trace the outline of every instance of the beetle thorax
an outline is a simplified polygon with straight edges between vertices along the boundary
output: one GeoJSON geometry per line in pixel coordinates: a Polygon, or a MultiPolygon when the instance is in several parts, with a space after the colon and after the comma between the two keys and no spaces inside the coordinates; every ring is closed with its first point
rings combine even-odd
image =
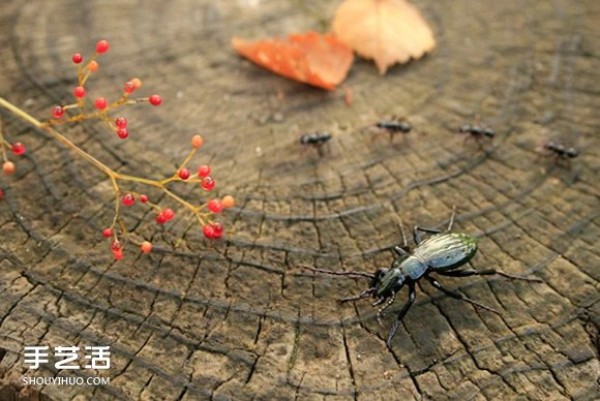
{"type": "Polygon", "coordinates": [[[428,268],[427,264],[416,256],[412,255],[402,261],[398,268],[405,277],[409,277],[413,280],[417,280],[424,275],[428,268]]]}

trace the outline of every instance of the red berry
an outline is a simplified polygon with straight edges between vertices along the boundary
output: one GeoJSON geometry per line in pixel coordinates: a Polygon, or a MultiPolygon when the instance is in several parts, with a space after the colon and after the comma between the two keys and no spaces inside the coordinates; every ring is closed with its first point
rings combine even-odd
{"type": "Polygon", "coordinates": [[[122,201],[123,205],[128,206],[132,206],[135,202],[135,198],[133,194],[127,193],[129,194],[125,194],[122,198],[122,201]]]}
{"type": "Polygon", "coordinates": [[[207,191],[211,191],[215,186],[215,181],[209,176],[208,176],[204,178],[203,179],[201,183],[202,188],[207,191]]]}
{"type": "Polygon", "coordinates": [[[149,103],[154,106],[159,106],[162,102],[162,100],[160,96],[158,95],[153,95],[148,98],[149,103]]]}
{"type": "Polygon", "coordinates": [[[74,96],[77,98],[82,98],[85,96],[86,92],[84,87],[80,86],[77,86],[73,91],[74,96]]]}
{"type": "Polygon", "coordinates": [[[9,175],[15,172],[15,166],[13,162],[9,161],[5,161],[2,168],[3,168],[3,170],[4,174],[9,175]]]}
{"type": "Polygon", "coordinates": [[[83,56],[79,53],[74,53],[72,57],[72,61],[76,64],[80,64],[83,60],[83,56]]]}
{"type": "Polygon", "coordinates": [[[109,45],[108,41],[104,40],[101,40],[97,42],[96,47],[96,52],[99,53],[104,53],[109,50],[109,45]]]}
{"type": "Polygon", "coordinates": [[[136,88],[134,83],[131,81],[127,81],[124,86],[124,92],[128,94],[130,94],[134,92],[136,88]]]}
{"type": "Polygon", "coordinates": [[[215,213],[219,213],[222,211],[223,207],[223,205],[221,201],[217,199],[212,199],[207,203],[207,207],[211,212],[215,213]]]}
{"type": "Polygon", "coordinates": [[[141,244],[140,248],[143,253],[146,254],[150,253],[153,247],[151,243],[147,241],[145,241],[141,244]]]}
{"type": "Polygon", "coordinates": [[[94,104],[97,109],[102,110],[106,109],[106,108],[108,104],[106,99],[102,97],[100,97],[95,99],[95,103],[94,104]]]}
{"type": "Polygon", "coordinates": [[[203,140],[202,136],[198,135],[194,135],[192,138],[192,147],[196,149],[197,149],[201,148],[203,144],[203,140]]]}
{"type": "Polygon", "coordinates": [[[166,220],[167,221],[168,221],[172,220],[175,216],[175,212],[171,209],[170,209],[166,208],[168,209],[163,209],[161,213],[163,214],[166,220]]]}
{"type": "Polygon", "coordinates": [[[183,180],[187,180],[190,176],[190,172],[187,168],[183,168],[178,171],[178,176],[183,180]]]}
{"type": "Polygon", "coordinates": [[[129,135],[128,130],[127,128],[117,128],[116,132],[120,139],[126,139],[128,136],[129,135]]]}
{"type": "Polygon", "coordinates": [[[128,124],[128,122],[126,118],[124,117],[119,117],[115,119],[115,125],[119,128],[126,128],[128,124]]]}
{"type": "Polygon", "coordinates": [[[147,203],[149,199],[147,195],[143,194],[139,196],[139,199],[141,203],[147,203]]]}
{"type": "Polygon", "coordinates": [[[108,238],[112,237],[114,232],[112,228],[107,228],[102,231],[102,233],[103,237],[108,238]]]}
{"type": "Polygon", "coordinates": [[[116,260],[122,260],[123,258],[123,254],[122,249],[118,249],[116,250],[112,250],[113,255],[116,260]]]}
{"type": "Polygon", "coordinates": [[[134,85],[134,86],[135,89],[139,89],[142,85],[142,81],[138,78],[134,78],[129,81],[134,85]]]}
{"type": "Polygon", "coordinates": [[[199,167],[198,172],[198,176],[204,178],[209,176],[211,171],[211,168],[207,165],[203,165],[199,167]]]}
{"type": "Polygon", "coordinates": [[[19,142],[15,142],[17,143],[12,144],[11,149],[13,154],[19,156],[23,155],[26,151],[26,147],[21,143],[19,142]]]}
{"type": "Polygon", "coordinates": [[[122,243],[117,239],[115,239],[111,244],[111,250],[115,251],[123,249],[122,248],[122,243]]]}
{"type": "Polygon", "coordinates": [[[4,198],[5,194],[4,190],[0,188],[0,200],[1,202],[4,198]]]}
{"type": "Polygon", "coordinates": [[[61,106],[55,106],[52,110],[52,114],[53,118],[58,119],[59,119],[62,117],[63,117],[65,111],[64,110],[61,106]]]}
{"type": "Polygon", "coordinates": [[[210,239],[214,238],[215,232],[213,226],[209,225],[204,225],[202,229],[203,229],[203,233],[206,238],[210,239]]]}
{"type": "Polygon", "coordinates": [[[221,223],[217,222],[212,224],[213,232],[213,238],[218,239],[222,237],[223,233],[223,227],[221,223]]]}
{"type": "Polygon", "coordinates": [[[163,212],[162,212],[157,215],[156,219],[155,219],[157,224],[164,224],[168,221],[167,220],[163,212]]]}

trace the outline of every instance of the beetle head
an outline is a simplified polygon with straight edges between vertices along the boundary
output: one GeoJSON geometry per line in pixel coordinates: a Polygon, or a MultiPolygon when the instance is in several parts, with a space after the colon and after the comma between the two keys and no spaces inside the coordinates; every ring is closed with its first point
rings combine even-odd
{"type": "Polygon", "coordinates": [[[380,285],[381,281],[389,269],[385,268],[379,268],[375,273],[373,278],[371,279],[370,286],[372,288],[378,287],[380,285]]]}
{"type": "Polygon", "coordinates": [[[376,286],[377,290],[376,289],[375,297],[380,298],[386,298],[391,296],[400,290],[404,284],[405,278],[400,269],[393,268],[388,270],[386,269],[380,269],[383,270],[387,270],[383,276],[379,280],[376,286]]]}

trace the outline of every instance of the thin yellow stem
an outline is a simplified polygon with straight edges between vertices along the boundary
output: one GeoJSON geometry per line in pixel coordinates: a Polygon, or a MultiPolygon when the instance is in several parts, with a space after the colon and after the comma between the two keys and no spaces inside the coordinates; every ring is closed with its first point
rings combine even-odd
{"type": "MultiPolygon", "coordinates": [[[[23,110],[1,97],[0,98],[0,105],[24,121],[39,129],[43,129],[46,132],[54,139],[68,148],[80,157],[107,175],[110,180],[114,190],[116,198],[115,211],[115,217],[111,226],[113,227],[120,222],[119,215],[120,200],[119,196],[122,191],[119,186],[119,181],[136,183],[153,187],[160,189],[163,193],[178,203],[191,211],[196,217],[201,225],[205,223],[204,219],[208,217],[198,211],[202,208],[193,205],[169,190],[166,186],[170,182],[178,180],[176,175],[160,180],[154,180],[141,177],[118,173],[82,149],[66,137],[54,129],[50,123],[40,121],[23,110]]],[[[74,122],[101,116],[102,112],[98,112],[87,115],[80,115],[68,120],[70,122],[74,122]]],[[[196,152],[194,148],[181,165],[183,167],[188,163],[196,152]]],[[[128,103],[132,100],[123,99],[128,103]]],[[[0,139],[3,139],[0,131],[0,139]]],[[[5,153],[3,146],[1,151],[5,153]]],[[[117,102],[121,103],[122,99],[117,102]]]]}
{"type": "Polygon", "coordinates": [[[115,192],[115,215],[113,219],[113,221],[110,227],[112,228],[116,225],[119,214],[120,206],[120,198],[119,200],[120,189],[116,180],[114,177],[110,176],[110,179],[113,186],[113,188],[115,192]]]}
{"type": "Polygon", "coordinates": [[[0,118],[0,153],[2,154],[3,160],[4,161],[6,162],[7,160],[7,156],[5,147],[9,147],[11,145],[4,139],[2,129],[2,122],[0,118]]]}
{"type": "Polygon", "coordinates": [[[46,124],[41,122],[21,109],[15,106],[0,96],[0,105],[8,110],[23,120],[38,128],[43,129],[52,137],[57,141],[69,148],[85,160],[92,164],[110,177],[113,177],[114,171],[80,148],[67,138],[46,124]]]}
{"type": "Polygon", "coordinates": [[[189,162],[193,157],[196,153],[198,149],[194,148],[193,148],[188,155],[181,164],[178,170],[182,169],[182,168],[186,167],[189,162]]]}

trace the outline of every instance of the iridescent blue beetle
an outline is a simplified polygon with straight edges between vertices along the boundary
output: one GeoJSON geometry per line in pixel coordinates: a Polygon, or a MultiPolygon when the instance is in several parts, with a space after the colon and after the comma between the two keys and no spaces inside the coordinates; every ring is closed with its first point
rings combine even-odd
{"type": "Polygon", "coordinates": [[[395,256],[390,268],[383,268],[378,270],[373,274],[362,272],[337,272],[312,268],[307,268],[313,271],[326,274],[370,279],[370,287],[358,295],[340,299],[341,303],[371,297],[375,299],[373,306],[384,304],[378,311],[377,316],[378,322],[384,310],[394,302],[396,294],[406,285],[408,289],[408,300],[399,311],[396,319],[389,332],[386,343],[390,348],[392,339],[396,333],[400,323],[416,299],[415,285],[421,278],[425,278],[437,289],[452,297],[472,304],[477,307],[499,314],[496,310],[472,300],[461,294],[445,288],[434,278],[429,275],[435,273],[445,276],[456,277],[462,277],[476,275],[492,275],[496,274],[515,279],[521,279],[531,281],[540,281],[539,279],[513,275],[492,269],[477,271],[471,268],[457,269],[471,260],[477,251],[477,238],[467,234],[450,232],[454,219],[454,211],[446,232],[428,228],[414,227],[413,235],[416,248],[410,252],[404,237],[404,246],[396,246],[392,249],[395,256]],[[434,234],[425,240],[421,240],[421,233],[427,233],[434,234]]]}

